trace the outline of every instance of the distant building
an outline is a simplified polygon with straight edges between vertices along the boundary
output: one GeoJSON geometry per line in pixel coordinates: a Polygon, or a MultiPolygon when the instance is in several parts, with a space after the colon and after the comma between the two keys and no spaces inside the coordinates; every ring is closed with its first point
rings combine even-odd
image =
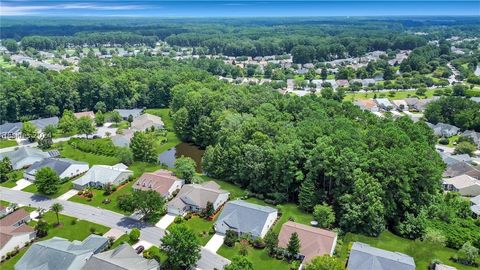
{"type": "Polygon", "coordinates": [[[54,170],[60,179],[67,178],[72,178],[86,172],[89,168],[89,163],[81,162],[69,159],[61,158],[45,158],[44,160],[38,161],[33,164],[29,168],[25,170],[24,175],[25,180],[34,181],[36,180],[35,176],[38,171],[43,168],[48,167],[54,170]]]}
{"type": "Polygon", "coordinates": [[[29,121],[39,129],[37,130],[42,130],[47,126],[51,125],[52,126],[57,126],[59,121],[59,118],[57,117],[52,117],[48,118],[42,118],[34,120],[29,121]]]}
{"type": "Polygon", "coordinates": [[[146,113],[144,114],[139,116],[135,118],[134,119],[131,125],[131,129],[138,131],[144,131],[152,127],[156,129],[161,129],[165,126],[161,118],[157,116],[150,114],[146,113]]]}
{"type": "Polygon", "coordinates": [[[415,270],[415,263],[413,257],[397,252],[393,252],[373,247],[367,244],[359,242],[354,242],[351,249],[347,265],[347,270],[415,270]]]}
{"type": "Polygon", "coordinates": [[[370,99],[365,99],[367,100],[359,100],[354,102],[354,104],[358,106],[363,110],[367,110],[373,112],[378,112],[379,110],[379,108],[374,100],[370,99]]]}
{"type": "Polygon", "coordinates": [[[95,113],[92,111],[86,111],[84,112],[80,112],[74,113],[74,116],[78,119],[85,116],[90,118],[93,119],[95,118],[95,113]]]}
{"type": "Polygon", "coordinates": [[[240,235],[249,235],[252,237],[264,237],[268,231],[274,224],[278,216],[278,211],[274,208],[250,203],[240,200],[235,200],[227,203],[214,225],[216,232],[225,234],[227,230],[232,230],[236,232],[240,235]]]}
{"type": "Polygon", "coordinates": [[[480,195],[470,198],[471,206],[470,208],[474,215],[474,217],[480,217],[480,195]]]}
{"type": "Polygon", "coordinates": [[[392,102],[399,111],[408,111],[409,109],[407,102],[404,100],[393,100],[392,102]]]}
{"type": "Polygon", "coordinates": [[[150,173],[145,173],[136,181],[132,187],[135,190],[153,190],[159,193],[162,197],[167,198],[171,197],[175,191],[180,190],[184,184],[185,181],[176,177],[172,172],[165,170],[160,170],[150,173]]]}
{"type": "Polygon", "coordinates": [[[135,118],[140,116],[143,112],[143,109],[115,109],[114,111],[118,112],[123,119],[126,120],[127,120],[130,115],[135,119],[135,118]]]}
{"type": "Polygon", "coordinates": [[[479,180],[467,175],[460,175],[455,177],[449,178],[443,178],[443,186],[444,190],[458,192],[463,196],[467,196],[471,197],[480,195],[480,180],[479,180]]]}
{"type": "Polygon", "coordinates": [[[158,262],[152,259],[146,259],[142,256],[137,254],[135,250],[128,244],[125,243],[112,250],[96,254],[93,255],[86,263],[82,270],[150,270],[160,270],[160,266],[158,262]]]}
{"type": "Polygon", "coordinates": [[[396,107],[387,99],[385,98],[376,98],[378,99],[374,99],[374,100],[377,104],[379,108],[383,110],[388,111],[389,111],[396,107]]]}
{"type": "Polygon", "coordinates": [[[472,139],[472,140],[479,150],[480,148],[480,132],[472,131],[473,130],[468,130],[464,132],[463,131],[462,136],[465,137],[472,139]]]}
{"type": "Polygon", "coordinates": [[[449,124],[444,123],[440,123],[434,124],[427,123],[433,130],[435,135],[436,135],[440,137],[451,137],[458,134],[460,132],[460,128],[457,127],[449,124]]]}
{"type": "Polygon", "coordinates": [[[95,235],[91,235],[82,241],[70,241],[64,238],[56,237],[47,240],[34,243],[23,256],[15,265],[15,270],[28,270],[37,269],[48,270],[52,269],[73,270],[78,270],[83,268],[92,255],[103,251],[108,245],[108,239],[104,237],[95,235]]]}

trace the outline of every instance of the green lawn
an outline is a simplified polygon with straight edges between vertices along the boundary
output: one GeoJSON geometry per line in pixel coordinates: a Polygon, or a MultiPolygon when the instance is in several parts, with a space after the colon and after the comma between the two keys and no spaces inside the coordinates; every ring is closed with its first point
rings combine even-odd
{"type": "Polygon", "coordinates": [[[149,253],[153,256],[153,258],[157,257],[159,260],[159,262],[161,265],[165,263],[168,257],[167,256],[165,252],[159,248],[155,246],[153,246],[148,249],[149,250],[144,251],[144,253],[148,252],[149,253]]]}
{"type": "MultiPolygon", "coordinates": [[[[72,187],[72,183],[71,181],[67,181],[59,186],[58,190],[55,194],[49,195],[41,195],[51,198],[56,198],[70,190],[72,187]]],[[[33,193],[38,193],[37,186],[34,184],[32,184],[21,190],[23,191],[33,193]]]]}
{"type": "Polygon", "coordinates": [[[173,122],[169,114],[170,114],[170,109],[168,108],[162,108],[158,109],[147,109],[146,108],[145,113],[147,113],[161,117],[163,122],[166,128],[173,128],[173,122]]]}
{"type": "MultiPolygon", "coordinates": [[[[59,226],[53,226],[56,222],[56,215],[50,211],[44,214],[44,219],[50,224],[50,228],[46,237],[39,239],[40,241],[49,239],[55,237],[61,237],[67,239],[71,241],[76,240],[84,240],[87,236],[91,234],[91,228],[95,228],[95,232],[101,235],[109,230],[109,228],[101,225],[82,220],[78,220],[76,224],[72,224],[72,220],[76,220],[77,219],[72,217],[59,214],[59,217],[61,225],[59,226]]],[[[17,255],[6,261],[0,264],[0,269],[5,270],[13,270],[14,266],[27,250],[27,248],[23,248],[17,255]]],[[[35,220],[29,223],[31,226],[35,226],[35,220]]]]}
{"type": "Polygon", "coordinates": [[[110,249],[114,249],[124,243],[129,243],[127,244],[133,245],[134,243],[130,241],[130,239],[128,235],[126,234],[124,234],[117,239],[115,241],[110,248],[110,249]]]}
{"type": "Polygon", "coordinates": [[[234,199],[239,198],[245,195],[245,190],[238,186],[232,183],[221,180],[211,178],[205,175],[200,175],[201,178],[205,181],[213,181],[220,185],[221,189],[225,190],[229,192],[230,192],[230,199],[234,199]]]}
{"type": "Polygon", "coordinates": [[[0,182],[0,186],[11,188],[15,186],[16,186],[16,182],[23,177],[24,170],[17,170],[15,171],[11,171],[13,172],[9,173],[9,179],[11,180],[1,183],[0,182]]]}
{"type": "MultiPolygon", "coordinates": [[[[251,261],[253,265],[253,269],[258,270],[286,270],[290,269],[288,261],[278,260],[273,258],[268,255],[267,249],[255,249],[249,246],[247,258],[251,261]]],[[[224,245],[217,251],[218,254],[230,260],[237,255],[239,255],[240,246],[238,242],[234,247],[228,247],[224,245]]]]}
{"type": "MultiPolygon", "coordinates": [[[[212,236],[212,235],[208,234],[208,233],[212,227],[215,221],[214,220],[210,221],[208,221],[198,216],[191,216],[193,217],[188,220],[184,221],[181,223],[189,228],[193,231],[194,231],[197,236],[199,239],[202,246],[205,246],[208,242],[212,236]]],[[[170,228],[177,225],[178,224],[173,223],[168,227],[170,228]]]]}
{"type": "Polygon", "coordinates": [[[62,142],[55,145],[60,152],[62,157],[69,158],[78,161],[82,161],[87,162],[91,166],[98,164],[109,165],[115,165],[121,161],[116,157],[100,155],[84,152],[74,148],[66,142],[62,142]]]}
{"type": "Polygon", "coordinates": [[[465,269],[463,270],[477,269],[473,267],[470,267],[455,263],[449,260],[450,257],[456,254],[456,250],[444,247],[436,246],[418,241],[415,241],[399,237],[388,231],[385,231],[377,238],[349,233],[343,238],[343,244],[339,254],[340,258],[346,261],[348,257],[348,252],[352,242],[357,241],[363,242],[375,247],[391,251],[400,252],[414,257],[416,265],[416,269],[421,270],[427,270],[430,262],[434,259],[440,259],[445,264],[453,266],[460,270],[465,269]]]}
{"type": "Polygon", "coordinates": [[[181,141],[176,135],[173,131],[173,121],[170,116],[169,114],[171,109],[167,108],[162,108],[160,109],[149,109],[145,110],[145,113],[147,113],[161,117],[167,131],[166,138],[167,139],[166,143],[160,144],[159,143],[156,147],[157,153],[161,153],[181,143],[181,141]]]}
{"type": "MultiPolygon", "coordinates": [[[[366,99],[370,99],[374,98],[375,94],[379,99],[381,97],[388,98],[393,100],[416,96],[415,91],[396,91],[392,90],[395,94],[392,98],[389,93],[390,92],[374,92],[370,91],[367,93],[347,93],[345,96],[344,100],[348,101],[352,101],[366,99]]],[[[433,96],[434,90],[432,89],[428,89],[425,94],[425,97],[429,98],[433,96]]]]}
{"type": "Polygon", "coordinates": [[[14,140],[9,140],[1,139],[0,142],[0,149],[3,148],[11,147],[13,146],[17,146],[17,142],[14,140]]]}

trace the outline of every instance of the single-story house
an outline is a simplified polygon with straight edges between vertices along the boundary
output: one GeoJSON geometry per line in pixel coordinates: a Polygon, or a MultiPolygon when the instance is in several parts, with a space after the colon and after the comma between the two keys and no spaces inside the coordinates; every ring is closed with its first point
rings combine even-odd
{"type": "Polygon", "coordinates": [[[221,207],[229,198],[229,192],[221,189],[219,185],[212,181],[211,181],[200,184],[188,184],[183,186],[175,197],[167,205],[167,211],[172,214],[179,215],[183,215],[189,212],[199,212],[206,208],[208,202],[212,203],[215,211],[221,207]]]}
{"type": "Polygon", "coordinates": [[[278,216],[278,211],[274,208],[250,203],[240,200],[235,200],[227,203],[218,218],[214,226],[217,233],[225,234],[227,230],[232,230],[236,232],[240,235],[247,234],[253,237],[264,237],[268,231],[274,224],[278,216]]]}
{"type": "Polygon", "coordinates": [[[462,133],[463,138],[464,137],[471,138],[479,150],[480,148],[480,132],[472,131],[473,130],[468,130],[462,133]]]}
{"type": "Polygon", "coordinates": [[[469,164],[472,160],[472,158],[467,154],[462,154],[452,155],[444,152],[440,152],[440,155],[444,163],[448,166],[459,163],[464,162],[468,162],[469,164]]]}
{"type": "Polygon", "coordinates": [[[65,238],[55,237],[47,240],[34,243],[20,259],[15,265],[15,270],[49,269],[76,270],[82,269],[92,255],[96,254],[104,250],[108,245],[108,239],[104,237],[92,234],[81,242],[76,240],[71,242],[65,238]]]}
{"type": "Polygon", "coordinates": [[[74,116],[78,119],[85,116],[90,118],[93,119],[95,118],[95,113],[92,111],[83,111],[85,112],[80,112],[74,113],[74,116]]]}
{"type": "Polygon", "coordinates": [[[93,255],[86,263],[82,270],[98,270],[102,269],[115,270],[160,270],[160,265],[156,260],[150,259],[146,259],[142,256],[137,254],[135,250],[128,244],[124,243],[116,248],[111,250],[96,254],[93,255]]]}
{"type": "Polygon", "coordinates": [[[392,102],[399,111],[408,111],[409,109],[408,105],[405,100],[392,100],[392,102]]]}
{"type": "Polygon", "coordinates": [[[290,221],[288,221],[282,225],[278,238],[278,246],[282,248],[287,248],[292,234],[297,233],[300,243],[300,254],[302,258],[302,265],[309,263],[314,257],[326,255],[332,256],[334,252],[337,240],[337,234],[334,232],[290,221]]]}
{"type": "Polygon", "coordinates": [[[26,147],[21,147],[13,151],[2,153],[0,153],[0,159],[3,159],[4,157],[8,157],[11,163],[14,170],[18,170],[30,166],[34,163],[42,160],[46,158],[57,157],[60,153],[57,151],[44,152],[36,148],[26,147]]]}
{"type": "Polygon", "coordinates": [[[111,137],[112,142],[115,146],[122,147],[128,147],[132,138],[134,134],[134,130],[130,129],[129,129],[121,131],[124,133],[120,134],[117,134],[111,137]]]}
{"type": "Polygon", "coordinates": [[[21,122],[17,122],[15,123],[5,123],[1,125],[0,126],[0,134],[2,138],[15,138],[20,135],[22,126],[22,124],[21,122]]]}
{"type": "Polygon", "coordinates": [[[13,251],[17,247],[21,248],[27,243],[34,239],[36,235],[35,230],[31,227],[26,224],[30,219],[30,213],[21,208],[3,217],[0,221],[0,256],[5,256],[9,252],[13,251]]]}
{"type": "Polygon", "coordinates": [[[402,253],[388,251],[373,247],[367,244],[359,242],[354,242],[351,249],[347,265],[347,270],[415,270],[415,263],[413,258],[402,253]]]}
{"type": "Polygon", "coordinates": [[[135,118],[140,116],[143,112],[143,109],[115,109],[114,111],[118,112],[123,119],[126,120],[127,120],[130,115],[135,119],[135,118]]]}
{"type": "Polygon", "coordinates": [[[84,189],[88,187],[96,187],[101,188],[108,184],[117,185],[121,184],[133,175],[133,171],[129,170],[128,171],[128,167],[121,163],[112,166],[104,165],[95,165],[90,168],[85,174],[73,182],[75,188],[79,190],[84,189]]]}
{"type": "Polygon", "coordinates": [[[336,83],[338,86],[339,87],[348,87],[349,85],[349,81],[347,80],[337,80],[336,83]]]}
{"type": "Polygon", "coordinates": [[[389,111],[396,107],[387,99],[385,98],[376,98],[378,99],[374,99],[374,100],[377,104],[379,108],[383,110],[388,111],[389,111]]]}
{"type": "Polygon", "coordinates": [[[25,170],[24,175],[24,179],[31,181],[35,181],[35,176],[38,171],[43,168],[48,167],[54,170],[61,179],[66,178],[72,178],[86,172],[89,168],[89,164],[85,162],[81,162],[69,159],[63,158],[47,158],[36,162],[32,164],[29,168],[25,170]]]}
{"type": "Polygon", "coordinates": [[[13,212],[13,209],[11,207],[7,206],[0,205],[0,218],[1,218],[7,215],[12,212],[13,212]]]}
{"type": "Polygon", "coordinates": [[[449,124],[443,123],[438,123],[434,125],[434,124],[427,123],[433,130],[435,135],[436,135],[440,137],[450,137],[456,135],[460,132],[460,128],[457,127],[449,124]]]}
{"type": "Polygon", "coordinates": [[[131,129],[138,131],[144,131],[149,128],[153,127],[156,129],[161,129],[165,126],[161,118],[157,116],[150,114],[146,113],[134,118],[134,119],[131,125],[131,129]]]}
{"type": "Polygon", "coordinates": [[[417,98],[405,98],[404,100],[410,110],[417,110],[416,105],[419,101],[419,99],[417,98]]]}
{"type": "Polygon", "coordinates": [[[377,80],[370,78],[366,78],[368,79],[363,79],[362,81],[362,85],[363,87],[367,87],[373,85],[375,85],[376,81],[377,80]]]}
{"type": "Polygon", "coordinates": [[[414,105],[414,109],[420,112],[423,112],[426,108],[427,105],[431,102],[437,99],[436,97],[432,97],[432,98],[423,99],[419,99],[417,103],[414,105]]]}
{"type": "Polygon", "coordinates": [[[473,213],[475,217],[480,217],[480,195],[470,198],[471,206],[470,208],[473,213]]]}
{"type": "Polygon", "coordinates": [[[454,177],[465,174],[477,179],[480,179],[480,168],[472,166],[472,165],[466,162],[459,162],[451,165],[447,165],[447,169],[444,171],[443,176],[446,177],[454,177]]]}
{"type": "Polygon", "coordinates": [[[185,182],[184,180],[176,177],[172,172],[165,170],[160,170],[150,173],[145,173],[133,184],[132,188],[135,190],[153,190],[159,193],[162,197],[166,198],[170,198],[174,192],[181,189],[185,182]]]}
{"type": "Polygon", "coordinates": [[[30,122],[37,127],[38,130],[43,130],[47,125],[57,126],[59,122],[59,118],[55,116],[56,117],[42,118],[30,121],[30,122]]]}
{"type": "Polygon", "coordinates": [[[323,82],[325,83],[329,83],[333,89],[336,89],[338,87],[337,82],[333,79],[328,79],[323,82]]]}
{"type": "Polygon", "coordinates": [[[444,190],[449,191],[459,192],[463,196],[476,196],[480,195],[480,180],[479,180],[467,175],[461,175],[451,178],[444,178],[442,186],[444,190]]]}
{"type": "Polygon", "coordinates": [[[354,104],[358,106],[363,110],[367,110],[371,112],[377,112],[379,111],[379,107],[378,107],[376,102],[372,99],[368,99],[364,100],[359,100],[354,102],[354,104]]]}

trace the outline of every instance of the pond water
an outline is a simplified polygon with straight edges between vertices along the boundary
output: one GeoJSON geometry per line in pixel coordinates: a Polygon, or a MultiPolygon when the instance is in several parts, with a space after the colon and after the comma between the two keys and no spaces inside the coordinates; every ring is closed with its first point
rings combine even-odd
{"type": "Polygon", "coordinates": [[[182,142],[176,146],[164,152],[159,155],[159,162],[164,164],[168,166],[168,167],[173,169],[176,158],[183,156],[192,158],[196,164],[196,172],[202,172],[201,163],[201,159],[205,151],[199,148],[193,144],[187,143],[182,142]]]}

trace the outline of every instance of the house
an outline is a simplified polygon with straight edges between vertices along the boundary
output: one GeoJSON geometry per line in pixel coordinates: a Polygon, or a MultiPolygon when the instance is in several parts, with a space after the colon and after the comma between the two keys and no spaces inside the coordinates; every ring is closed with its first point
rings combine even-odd
{"type": "Polygon", "coordinates": [[[133,138],[134,132],[134,130],[130,129],[126,129],[128,130],[122,130],[123,134],[117,134],[111,137],[112,142],[115,146],[122,147],[128,147],[132,138],[133,138]]]}
{"type": "Polygon", "coordinates": [[[86,111],[84,112],[80,112],[74,113],[74,116],[78,119],[85,116],[90,118],[93,119],[95,118],[95,113],[92,111],[86,111]]]}
{"type": "Polygon", "coordinates": [[[333,89],[336,89],[338,87],[337,82],[333,79],[328,79],[323,82],[325,83],[329,83],[333,89]]]}
{"type": "Polygon", "coordinates": [[[440,137],[450,137],[458,134],[460,130],[458,127],[449,124],[441,123],[433,124],[427,123],[433,130],[435,135],[439,136],[440,137]]]}
{"type": "Polygon", "coordinates": [[[179,215],[183,215],[189,212],[199,212],[205,208],[208,202],[212,203],[215,211],[221,207],[228,199],[229,195],[229,192],[220,189],[219,185],[212,181],[211,181],[200,184],[190,184],[184,185],[174,199],[171,200],[167,205],[167,211],[172,214],[179,215]]]}
{"type": "Polygon", "coordinates": [[[426,108],[427,105],[431,102],[437,99],[436,97],[432,97],[434,98],[423,99],[419,99],[417,103],[414,105],[414,109],[420,112],[423,112],[426,108]]]}
{"type": "Polygon", "coordinates": [[[461,162],[465,162],[469,163],[473,160],[472,159],[468,154],[462,154],[452,155],[444,152],[440,152],[440,155],[444,163],[448,165],[447,166],[453,165],[461,162]]]}
{"type": "Polygon", "coordinates": [[[413,258],[407,255],[397,252],[392,252],[377,248],[372,247],[367,244],[359,242],[354,242],[351,249],[350,254],[347,265],[347,270],[415,270],[415,263],[413,258]]]}
{"type": "Polygon", "coordinates": [[[86,239],[81,242],[76,240],[71,242],[65,238],[55,237],[47,240],[34,243],[20,259],[15,265],[14,269],[19,270],[46,269],[79,270],[85,265],[92,255],[96,254],[104,250],[108,245],[108,239],[104,237],[95,235],[89,235],[86,239]]]}
{"type": "Polygon", "coordinates": [[[16,247],[20,248],[34,239],[36,235],[35,230],[31,227],[26,224],[30,219],[30,214],[22,208],[7,215],[0,220],[0,256],[3,257],[9,252],[13,251],[16,247]]]}
{"type": "Polygon", "coordinates": [[[362,81],[362,85],[363,87],[367,87],[373,85],[375,85],[376,82],[375,79],[367,78],[368,79],[363,79],[362,81]]]}
{"type": "Polygon", "coordinates": [[[130,115],[135,119],[135,118],[140,116],[143,112],[143,109],[115,109],[114,111],[118,112],[123,119],[126,120],[127,120],[130,115]]]}
{"type": "Polygon", "coordinates": [[[473,213],[474,217],[480,217],[480,195],[470,198],[471,206],[470,208],[473,213]]]}
{"type": "Polygon", "coordinates": [[[114,249],[93,255],[86,263],[82,270],[97,270],[101,269],[116,270],[160,270],[160,265],[156,260],[150,259],[146,259],[136,253],[136,251],[128,244],[125,243],[114,249]]]}
{"type": "Polygon", "coordinates": [[[24,179],[31,181],[35,181],[35,176],[38,171],[43,168],[48,167],[54,170],[61,179],[66,178],[72,178],[86,172],[89,168],[89,164],[84,162],[75,161],[70,159],[62,158],[47,158],[36,162],[32,164],[29,168],[25,170],[24,175],[24,179]]]}
{"type": "Polygon", "coordinates": [[[0,205],[0,218],[1,218],[11,213],[12,211],[13,213],[13,209],[9,206],[6,206],[0,205]]]}
{"type": "Polygon", "coordinates": [[[302,264],[304,265],[310,262],[314,257],[326,255],[332,256],[334,252],[337,240],[337,233],[323,229],[288,221],[282,225],[278,238],[278,246],[282,248],[287,248],[290,238],[293,233],[297,233],[300,243],[300,254],[302,258],[302,264]]]}
{"type": "Polygon", "coordinates": [[[449,178],[444,178],[442,186],[443,186],[444,190],[449,191],[459,192],[463,196],[476,196],[480,195],[480,180],[479,180],[467,175],[460,175],[455,177],[449,178]]]}
{"type": "Polygon", "coordinates": [[[405,98],[404,100],[407,105],[408,106],[410,110],[417,110],[416,105],[419,101],[419,99],[417,98],[405,98]]]}
{"type": "Polygon", "coordinates": [[[42,130],[47,126],[51,125],[53,126],[57,126],[59,121],[59,118],[57,117],[51,117],[49,118],[42,118],[34,120],[31,120],[30,122],[37,127],[38,130],[42,130]]]}
{"type": "Polygon", "coordinates": [[[435,266],[434,270],[457,270],[457,268],[443,264],[437,263],[436,265],[435,263],[435,266]]]}
{"type": "MultiPolygon", "coordinates": [[[[477,103],[480,103],[480,97],[472,97],[469,99],[477,103]]],[[[479,70],[479,68],[477,65],[477,70],[479,70]]],[[[478,74],[477,76],[479,76],[478,74]]]]}
{"type": "Polygon", "coordinates": [[[373,112],[378,112],[379,110],[379,109],[376,102],[374,100],[370,99],[365,99],[367,100],[359,100],[354,102],[354,104],[358,106],[363,110],[367,110],[373,112]]]}
{"type": "Polygon", "coordinates": [[[14,170],[18,170],[30,166],[34,163],[42,160],[46,158],[57,157],[60,153],[57,151],[44,152],[36,148],[26,147],[21,147],[13,151],[2,153],[0,153],[0,158],[8,157],[11,163],[14,170]]]}
{"type": "Polygon", "coordinates": [[[174,192],[180,190],[183,185],[184,185],[185,181],[176,177],[172,172],[165,170],[160,170],[150,173],[145,173],[134,183],[132,188],[135,190],[153,190],[159,193],[162,197],[166,198],[170,198],[174,192]]]}
{"type": "Polygon", "coordinates": [[[387,99],[385,98],[376,98],[378,99],[374,99],[374,100],[377,104],[379,108],[383,110],[388,111],[389,111],[396,107],[387,99]]]}
{"type": "Polygon", "coordinates": [[[349,81],[347,80],[337,80],[336,83],[338,86],[339,87],[348,87],[349,85],[349,81]]]}
{"type": "Polygon", "coordinates": [[[404,100],[393,100],[392,102],[399,111],[408,111],[409,109],[407,102],[404,100]]]}
{"type": "Polygon", "coordinates": [[[217,220],[214,226],[217,233],[225,234],[227,230],[233,230],[240,235],[245,234],[255,237],[264,237],[268,231],[273,225],[277,219],[278,213],[277,209],[271,207],[254,204],[239,200],[235,200],[227,203],[217,220]]]}
{"type": "Polygon", "coordinates": [[[480,132],[476,132],[471,130],[468,130],[462,133],[463,138],[464,137],[472,139],[474,143],[477,147],[477,149],[480,149],[480,132]]]}
{"type": "Polygon", "coordinates": [[[17,122],[15,123],[5,123],[1,125],[0,126],[0,134],[1,138],[15,138],[19,136],[21,132],[22,124],[23,123],[17,122]]]}
{"type": "Polygon", "coordinates": [[[121,184],[130,177],[133,176],[133,171],[127,169],[128,167],[121,163],[112,166],[104,165],[95,165],[90,168],[85,174],[73,182],[75,188],[81,190],[87,187],[97,187],[101,188],[108,184],[115,185],[119,185],[121,184]]]}
{"type": "Polygon", "coordinates": [[[466,162],[460,162],[450,165],[448,165],[446,170],[444,171],[443,176],[446,177],[454,177],[465,174],[477,179],[480,179],[480,169],[466,162]]]}
{"type": "Polygon", "coordinates": [[[157,116],[150,114],[146,113],[144,114],[139,116],[135,118],[131,124],[131,129],[138,131],[144,131],[149,128],[153,127],[156,129],[161,129],[165,126],[161,118],[157,116]]]}

